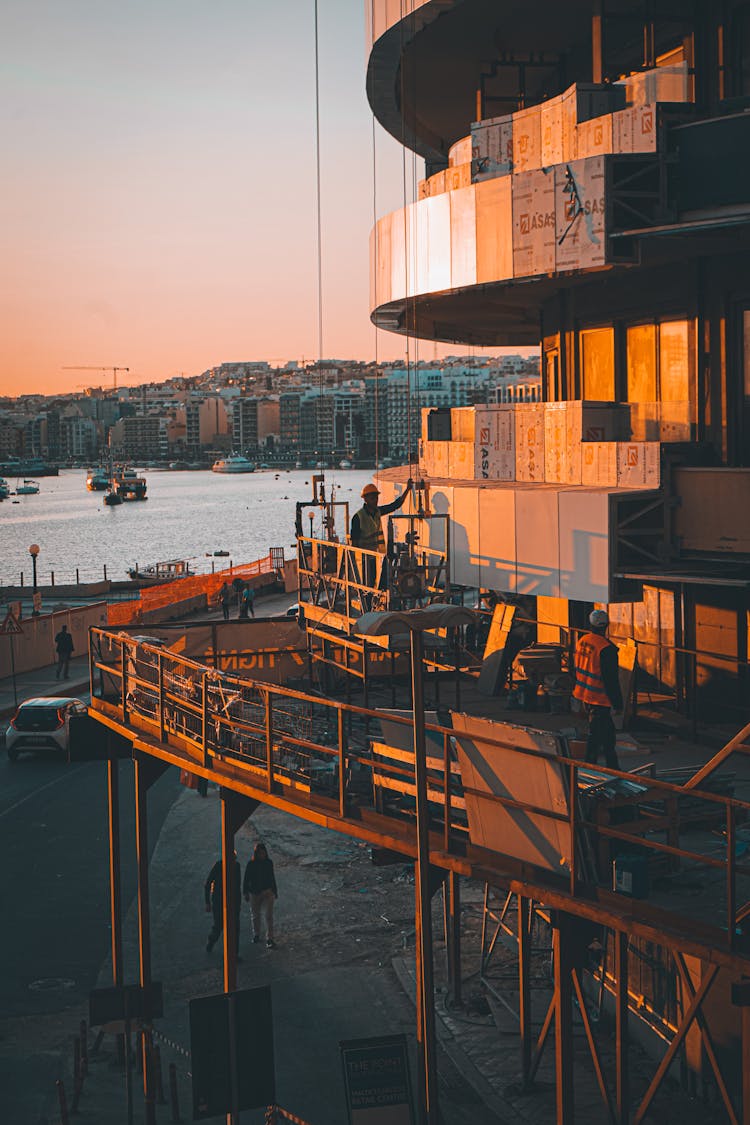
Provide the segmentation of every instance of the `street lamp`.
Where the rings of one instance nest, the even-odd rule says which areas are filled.
[[[428,805],[423,672],[424,639],[423,632],[436,629],[455,627],[475,623],[478,616],[476,612],[463,607],[436,603],[426,607],[400,611],[369,612],[355,622],[354,631],[363,636],[409,635],[411,670],[417,833],[417,862],[416,877],[418,905],[416,921],[417,1000],[422,1038],[418,1047],[422,1101],[420,1112],[423,1125],[438,1125],[438,1104],[433,973],[431,901],[429,871],[429,810]]]
[[[36,544],[32,544],[28,549],[30,555],[32,560],[32,575],[33,603],[32,616],[39,616],[39,611],[37,608],[37,558],[41,548]]]

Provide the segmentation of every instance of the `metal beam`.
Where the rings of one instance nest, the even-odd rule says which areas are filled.
[[[628,952],[629,943],[627,934],[616,930],[614,934],[615,986],[616,1064],[616,1110],[618,1125],[628,1125],[629,1117],[629,1028],[628,1024],[629,1012],[628,985],[629,975]],[[601,973],[605,974],[605,966],[602,962]]]
[[[519,978],[519,1009],[522,1088],[527,1089],[531,1084],[532,1040],[530,975],[531,963],[531,928],[533,917],[531,899],[520,894],[517,899],[518,964]]]
[[[559,911],[553,933],[554,987],[555,1009],[555,1052],[557,1125],[574,1125],[574,1038],[572,1016],[572,986],[573,954],[569,915]]]

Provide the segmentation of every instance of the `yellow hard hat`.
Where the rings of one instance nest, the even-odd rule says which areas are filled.
[[[361,494],[362,498],[364,498],[371,494],[379,495],[379,490],[376,485],[372,483],[368,483],[362,490]]]

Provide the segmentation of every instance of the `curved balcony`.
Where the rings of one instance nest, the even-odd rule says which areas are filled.
[[[537,104],[574,82],[612,79],[643,65],[644,6],[641,0],[619,0],[616,29],[605,24],[606,53],[595,54],[592,28],[597,6],[593,0],[529,0],[522,5],[505,0],[367,0],[369,44],[367,92],[374,115],[392,136],[438,167],[446,163],[449,148],[477,117],[511,112],[519,107]],[[688,13],[679,17],[656,19],[649,27],[655,53],[669,49],[692,31],[692,21]]]

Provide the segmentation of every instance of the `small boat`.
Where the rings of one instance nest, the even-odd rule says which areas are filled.
[[[105,494],[103,500],[105,504],[110,507],[120,505],[123,503],[122,497],[116,492],[111,489]]]
[[[142,567],[136,566],[128,569],[128,574],[132,581],[157,584],[191,576],[194,572],[190,568],[188,560],[167,560]]]
[[[111,482],[109,472],[104,468],[100,466],[97,468],[92,468],[87,471],[86,484],[87,491],[105,491],[110,488]]]
[[[7,482],[4,478],[0,477],[0,500],[6,499],[10,494],[10,488]]]
[[[352,462],[347,459],[342,459],[339,464],[340,469],[347,470],[352,468]]]
[[[231,453],[228,457],[220,459],[213,463],[212,467],[212,471],[219,473],[231,474],[255,472],[255,464],[240,454]]]
[[[146,499],[147,484],[145,478],[140,476],[132,469],[126,469],[114,474],[112,485],[112,490],[124,501]]]
[[[15,489],[16,495],[29,495],[38,494],[40,490],[39,484],[35,480],[24,479],[22,486],[17,484]]]
[[[226,550],[217,550],[213,552],[213,557],[229,557],[230,552]]]

